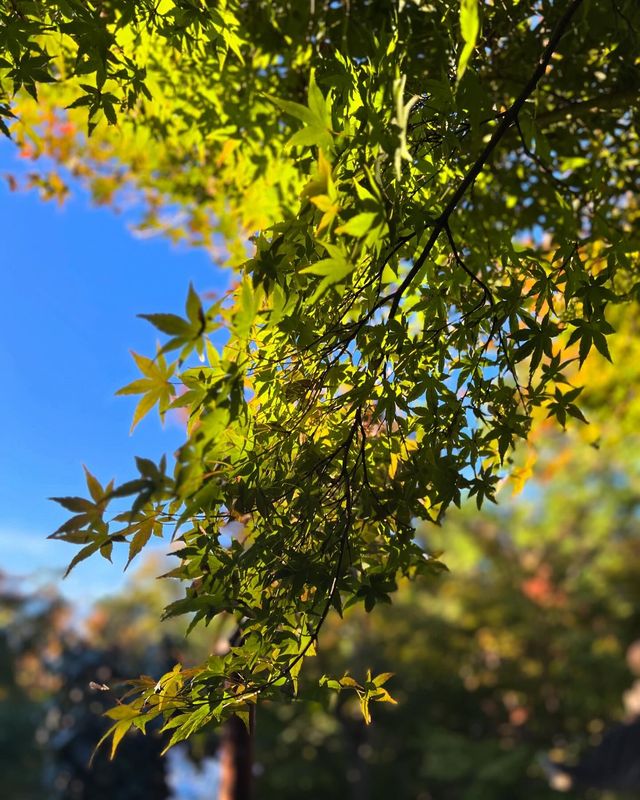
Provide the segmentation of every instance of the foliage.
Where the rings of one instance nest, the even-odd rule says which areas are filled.
[[[393,605],[366,619],[360,609],[351,611],[339,629],[331,621],[323,634],[320,669],[338,671],[354,664],[397,672],[390,688],[399,704],[377,715],[376,724],[365,729],[353,704],[339,701],[334,709],[318,702],[293,709],[268,707],[261,709],[257,757],[265,766],[258,789],[261,796],[316,798],[323,792],[348,797],[386,798],[392,793],[406,798],[537,798],[555,798],[537,764],[537,757],[550,751],[556,759],[571,761],[622,715],[622,696],[633,680],[624,663],[625,648],[638,636],[638,591],[637,502],[630,503],[627,487],[618,494],[603,474],[585,491],[569,491],[566,479],[551,487],[549,503],[538,508],[530,501],[477,515],[456,513],[444,524],[451,546],[446,555],[453,573],[443,577],[437,591],[423,580],[401,586]]]
[[[208,306],[190,290],[185,318],[155,313],[145,317],[168,338],[154,358],[134,356],[143,376],[121,392],[142,395],[133,424],[153,407],[186,409],[189,434],[172,467],[138,458],[138,477],[114,488],[87,474],[88,498],[58,498],[73,515],[53,536],[81,546],[71,565],[97,552],[108,558],[115,543],[128,542],[131,559],[169,525],[183,546],[169,575],[186,584],[186,595],[166,608],[165,616],[191,615],[191,627],[232,616],[242,634],[226,654],[134,683],[129,703],[114,709],[113,741],[162,715],[174,743],[262,698],[296,694],[302,660],[312,654],[329,612],[388,603],[400,579],[443,570],[415,536],[418,524],[440,523],[447,509],[468,497],[492,501],[516,443],[528,437],[533,418],[545,413],[564,427],[571,417],[584,420],[568,371],[594,351],[609,359],[610,306],[636,302],[637,204],[632,193],[638,160],[637,111],[639,6],[634,0],[503,3],[456,1],[256,3],[189,0],[28,3],[2,3],[0,78],[7,94],[2,111],[20,116],[10,130],[27,154],[46,152],[82,174],[104,198],[126,182],[141,189],[151,226],[161,209],[185,209],[191,238],[216,247],[222,234],[229,262],[239,268],[237,286]],[[352,678],[366,715],[369,699],[388,700],[374,679]],[[222,327],[229,333],[225,346],[216,350],[210,336]],[[79,132],[87,118],[90,140]]]
[[[537,460],[523,496],[501,497],[500,508],[487,507],[479,514],[469,507],[449,515],[441,530],[426,526],[421,533],[431,547],[443,547],[452,573],[441,576],[437,586],[425,580],[401,584],[393,604],[370,616],[353,607],[340,625],[328,619],[317,664],[310,667],[308,682],[321,670],[337,673],[349,667],[396,671],[390,688],[399,703],[378,714],[375,726],[364,727],[355,704],[341,697],[331,702],[320,696],[295,708],[270,704],[261,709],[256,758],[266,767],[260,774],[258,790],[261,797],[298,798],[329,796],[375,800],[393,795],[423,800],[529,798],[548,800],[559,795],[548,786],[537,760],[545,753],[570,764],[623,715],[623,696],[637,679],[625,663],[625,649],[638,638],[640,601],[637,578],[639,563],[637,428],[632,429],[639,405],[633,398],[638,360],[625,358],[625,351],[637,349],[634,320],[622,320],[611,354],[622,366],[603,369],[594,357],[585,364],[585,404],[600,439],[599,450],[580,441],[587,427],[561,435],[536,437]],[[518,483],[512,479],[504,485],[503,494]],[[586,796],[612,798],[612,794],[592,793]],[[567,796],[584,797],[582,789]]]

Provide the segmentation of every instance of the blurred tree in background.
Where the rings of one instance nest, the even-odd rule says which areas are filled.
[[[110,726],[102,714],[113,705],[113,689],[132,674],[155,673],[169,669],[178,661],[188,662],[196,654],[202,658],[210,648],[211,634],[196,636],[186,643],[182,624],[157,625],[162,609],[171,599],[171,584],[160,584],[154,577],[159,565],[153,558],[134,576],[123,596],[98,602],[91,610],[77,608],[60,598],[53,589],[25,592],[18,580],[2,574],[0,584],[0,607],[3,622],[0,652],[0,761],[3,779],[3,796],[10,800],[137,800],[169,798],[167,762],[159,756],[168,739],[153,728],[148,736],[130,735],[121,747],[121,757],[112,763],[104,750],[93,755],[97,742]],[[199,760],[206,751],[195,742],[192,749]]]
[[[59,612],[60,604],[50,598],[28,598],[19,590],[19,582],[0,572],[0,771],[3,789],[10,800],[39,800],[42,794],[44,762],[42,751],[36,746],[36,732],[42,721],[44,704],[56,686],[39,668],[40,663],[33,652],[46,649],[52,622]]]

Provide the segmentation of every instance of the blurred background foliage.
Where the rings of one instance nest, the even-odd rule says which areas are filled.
[[[403,585],[392,605],[370,616],[353,612],[341,626],[336,619],[324,636],[318,660],[322,671],[336,670],[359,659],[361,670],[396,671],[389,688],[399,705],[378,710],[374,724],[366,729],[358,720],[357,708],[292,707],[261,714],[261,737],[270,743],[262,777],[265,797],[317,797],[454,799],[550,798],[557,795],[544,780],[538,759],[543,752],[569,764],[601,740],[602,734],[614,723],[635,715],[638,689],[624,654],[640,633],[640,544],[637,401],[638,343],[631,320],[619,320],[630,334],[619,338],[616,370],[593,358],[576,378],[584,384],[591,425],[554,435],[541,419],[531,444],[500,494],[500,506],[478,512],[469,506],[449,517],[441,529],[422,530],[429,548],[442,551],[450,572],[437,580]],[[587,796],[616,797],[592,790]]]
[[[531,441],[521,450],[499,495],[500,505],[478,511],[470,504],[449,517],[442,528],[426,527],[420,533],[430,551],[442,551],[450,572],[402,585],[393,602],[368,616],[360,607],[331,618],[321,636],[319,654],[307,667],[308,693],[321,673],[337,674],[349,667],[357,680],[368,670],[396,673],[387,686],[399,703],[377,708],[372,726],[365,726],[353,699],[344,695],[276,706],[266,703],[259,707],[256,734],[257,795],[261,800],[330,797],[367,800],[395,797],[416,800],[541,800],[554,797],[538,762],[542,754],[571,763],[598,741],[613,723],[633,717],[638,709],[637,666],[626,659],[627,650],[640,635],[640,473],[638,461],[640,343],[636,317],[619,317],[611,367],[597,353],[572,378],[585,387],[583,407],[590,424],[572,423],[564,433],[539,418]],[[224,621],[184,639],[184,622],[158,622],[172,584],[154,579],[166,566],[149,560],[117,599],[106,599],[91,609],[73,609],[52,592],[26,592],[18,579],[3,574],[0,581],[0,768],[7,800],[170,797],[160,735],[130,735],[113,764],[102,751],[88,769],[91,750],[107,725],[99,714],[113,702],[109,692],[89,689],[90,681],[111,686],[140,672],[154,675],[224,646]],[[200,736],[192,743],[190,757],[197,762],[216,749],[215,733]],[[619,797],[613,794],[573,791],[567,797]]]

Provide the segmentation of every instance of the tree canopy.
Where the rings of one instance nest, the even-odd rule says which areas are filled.
[[[165,336],[155,355],[134,355],[141,377],[119,391],[140,396],[132,424],[152,411],[184,410],[188,435],[173,464],[137,459],[138,476],[121,485],[103,484],[87,471],[88,498],[57,498],[73,515],[53,536],[81,547],[70,565],[126,542],[133,559],[152,537],[168,531],[183,544],[171,576],[185,584],[185,596],[170,605],[164,615],[191,614],[191,627],[228,614],[239,627],[234,647],[196,667],[134,682],[132,696],[112,710],[114,750],[127,729],[163,715],[174,742],[263,698],[296,694],[302,661],[314,651],[327,615],[361,602],[367,611],[389,601],[400,577],[436,574],[445,567],[415,537],[418,524],[439,523],[452,503],[492,501],[518,442],[528,439],[532,421],[547,414],[561,426],[584,423],[574,369],[593,349],[609,360],[610,307],[636,303],[638,120],[640,8],[635,0],[480,2],[473,0],[311,0],[307,3],[184,0],[0,2],[0,80],[4,129],[31,157],[44,153],[86,181],[100,201],[112,202],[120,189],[135,188],[144,210],[143,224],[206,246],[238,272],[232,291],[209,303],[189,289],[184,316],[157,312],[142,315]],[[367,720],[371,701],[390,701],[385,674],[322,678],[330,688],[355,690]],[[53,192],[61,179],[54,172],[41,180]]]

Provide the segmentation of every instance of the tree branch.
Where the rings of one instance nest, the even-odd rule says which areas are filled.
[[[441,214],[435,222],[428,240],[413,266],[397,290],[392,294],[382,299],[378,305],[380,307],[390,300],[389,319],[393,318],[397,312],[400,300],[426,261],[441,233],[447,228],[449,219],[468,190],[473,184],[498,145],[507,132],[511,128],[524,104],[533,92],[543,76],[560,41],[567,29],[573,16],[582,3],[582,0],[572,0],[557,24],[545,48],[531,77],[500,121],[489,141],[468,171],[451,197]]]

